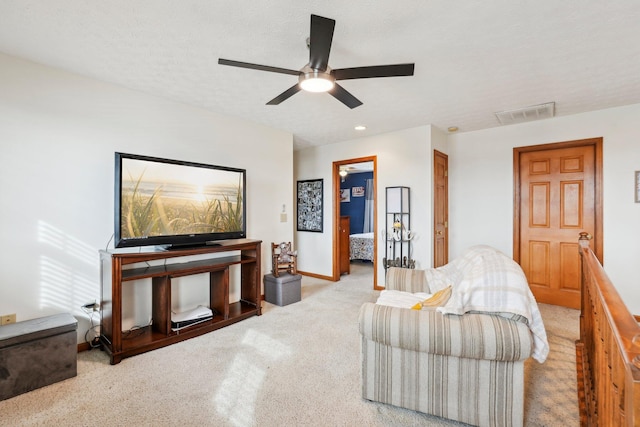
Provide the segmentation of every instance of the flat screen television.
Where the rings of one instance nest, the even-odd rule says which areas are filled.
[[[242,169],[115,152],[115,221],[114,244],[116,248],[153,245],[174,248],[212,244],[216,241],[246,237],[246,170]]]

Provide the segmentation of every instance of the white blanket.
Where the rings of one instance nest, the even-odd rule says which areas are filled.
[[[413,293],[395,290],[382,290],[375,304],[409,309],[416,305],[431,297],[433,295],[426,293]]]
[[[535,299],[529,288],[524,272],[516,262],[501,252],[489,246],[482,245],[469,248],[462,255],[443,267],[426,271],[427,279],[432,293],[449,284],[454,285],[451,297],[445,306],[437,308],[440,313],[461,315],[471,311],[487,312],[504,315],[517,314],[526,318],[534,340],[533,353],[532,357],[540,363],[545,361],[550,351],[543,322]]]

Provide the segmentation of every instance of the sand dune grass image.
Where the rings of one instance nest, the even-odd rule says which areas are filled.
[[[178,235],[237,231],[242,230],[242,181],[236,187],[225,187],[221,186],[204,188],[178,183],[145,181],[142,174],[136,178],[129,177],[128,181],[124,182],[121,203],[121,228],[122,238],[133,238],[163,235]]]

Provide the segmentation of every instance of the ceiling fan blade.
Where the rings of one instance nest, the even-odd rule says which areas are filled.
[[[405,76],[412,76],[414,73],[414,63],[386,65],[337,69],[332,70],[332,74],[336,80],[342,80],[366,78],[388,77]]]
[[[315,70],[324,71],[327,69],[335,25],[335,20],[315,15],[311,15],[311,22],[309,48],[310,51],[309,62],[310,67]]]
[[[286,74],[300,76],[300,71],[292,70],[281,68],[249,63],[237,61],[230,60],[219,58],[218,64],[250,69]]]
[[[295,83],[295,85],[285,91],[267,103],[266,105],[277,105],[289,98],[301,90],[299,85]]]
[[[351,109],[355,108],[363,104],[361,101],[354,97],[354,96],[341,86],[336,83],[333,88],[328,93],[330,94],[347,106]]]

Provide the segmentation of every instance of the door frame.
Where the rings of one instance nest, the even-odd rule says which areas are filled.
[[[333,193],[333,234],[332,239],[333,245],[332,264],[333,262],[332,277],[333,281],[340,281],[339,254],[339,230],[340,208],[340,186],[341,178],[339,174],[340,166],[356,163],[373,162],[374,201],[373,260],[373,288],[377,290],[382,289],[377,286],[377,238],[378,240],[377,197],[378,190],[377,181],[377,155],[337,161],[333,161],[333,173],[332,171],[333,183],[332,187]]]
[[[521,219],[520,204],[521,200],[520,187],[520,157],[522,153],[541,151],[584,146],[593,146],[595,158],[594,194],[595,206],[595,226],[593,244],[593,251],[602,265],[603,263],[603,205],[602,201],[603,163],[603,137],[585,139],[520,147],[513,147],[514,186],[513,241],[513,258],[516,262],[520,263],[520,231]],[[576,243],[580,237],[576,234]]]

